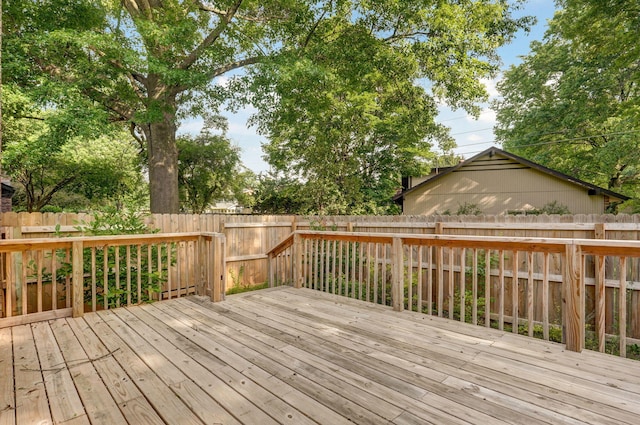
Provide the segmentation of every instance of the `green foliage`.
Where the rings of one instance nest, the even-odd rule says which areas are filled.
[[[279,176],[274,173],[266,175],[259,175],[258,182],[254,193],[255,201],[253,212],[260,214],[306,214],[310,212],[311,208],[311,204],[310,193],[305,189],[304,184],[294,179]]]
[[[451,142],[444,129],[434,123],[436,99],[478,113],[477,103],[488,97],[480,79],[494,75],[500,62],[495,51],[531,21],[527,18],[517,19],[511,15],[521,2],[504,0],[424,2],[419,0],[333,1],[258,0],[190,2],[179,0],[150,1],[22,0],[7,2],[3,44],[3,75],[21,87],[28,88],[41,105],[54,104],[81,121],[127,123],[142,148],[150,176],[152,212],[177,212],[179,204],[176,137],[177,123],[186,117],[203,115],[208,109],[217,112],[228,100],[239,100],[259,106],[261,130],[271,138],[267,155],[273,163],[293,160],[290,177],[305,179],[315,211],[357,211],[360,203],[367,205],[361,211],[374,211],[393,190],[391,181],[400,177],[398,172],[416,166],[415,158],[428,157],[429,145],[423,138]],[[78,138],[77,129],[97,129],[64,118],[56,128]],[[215,78],[244,67],[253,67],[246,76],[237,74],[227,86],[213,83]],[[326,172],[317,165],[320,160],[327,166]],[[309,153],[297,157],[295,152]]]
[[[277,61],[265,62],[253,72],[252,93],[260,99],[260,112],[253,118],[260,131],[270,139],[265,147],[266,159],[273,168],[300,183],[309,202],[309,211],[321,214],[380,214],[397,212],[397,207],[390,202],[402,175],[423,175],[436,156],[430,151],[433,143],[445,148],[453,144],[446,128],[434,122],[437,111],[436,96],[454,106],[476,111],[474,103],[487,95],[477,79],[495,70],[491,51],[511,36],[509,32],[525,22],[511,20],[506,3],[485,4],[475,3],[471,11],[467,3],[443,4],[430,9],[417,2],[361,2],[354,15],[337,11],[318,21],[313,36],[305,40],[305,48]],[[440,37],[427,37],[427,32],[445,30],[453,38],[444,43]],[[431,82],[430,91],[414,83],[422,77]],[[476,49],[484,51],[476,60],[466,60]],[[485,19],[493,19],[493,35],[487,29]],[[474,19],[461,19],[472,14]]]
[[[258,285],[248,286],[235,286],[227,290],[226,294],[229,295],[237,294],[247,292],[270,288],[268,282],[266,282]]]
[[[150,229],[145,222],[146,215],[130,210],[121,211],[111,207],[98,212],[94,213],[92,220],[86,221],[82,220],[76,227],[79,231],[88,236],[115,235],[156,233],[158,229]]]
[[[552,215],[562,215],[571,214],[571,212],[566,205],[560,203],[556,201],[551,202],[546,204],[540,209],[535,211],[534,213]]]
[[[127,268],[126,255],[126,247],[99,247],[95,249],[96,279],[96,298],[99,307],[105,304],[105,295],[108,306],[126,305],[128,295],[134,304],[152,301],[166,281],[168,270],[166,258],[167,249],[175,249],[170,245],[162,244],[150,246],[146,245],[141,247],[139,260],[142,268],[137,269],[138,253],[135,247],[130,250],[131,266]],[[155,232],[144,223],[144,216],[133,212],[121,212],[112,208],[95,214],[92,221],[79,223],[77,229],[89,236],[133,234],[142,234]],[[60,265],[56,272],[57,283],[62,283],[69,279],[72,273],[72,265],[67,258],[67,253],[63,250],[57,250],[55,254]],[[123,285],[129,275],[133,284],[140,278],[143,287],[140,300],[138,298],[137,288],[130,291]],[[92,302],[92,284],[90,276],[86,276],[84,283],[84,298],[86,303]],[[93,261],[91,249],[86,248],[83,253],[84,271],[91,270]],[[158,249],[162,249],[164,259],[161,271],[158,266]],[[52,279],[51,273],[47,273],[44,279]],[[105,278],[108,286],[108,293],[104,288]],[[60,233],[58,228],[57,235],[61,237],[67,236]],[[106,274],[104,265],[105,257],[107,261]],[[151,262],[149,262],[149,250],[151,250]],[[120,257],[116,267],[116,256]],[[172,261],[175,261],[175,255],[172,255]],[[121,287],[117,288],[118,281]]]
[[[543,42],[532,42],[531,53],[523,58],[523,63],[508,70],[498,87],[503,97],[494,104],[497,114],[496,135],[506,149],[539,163],[600,186],[628,195],[637,197],[640,190],[640,97],[637,90],[640,79],[638,67],[640,27],[638,20],[640,9],[637,1],[625,0],[615,2],[592,0],[564,0],[558,2],[560,9],[551,21]]]
[[[217,201],[230,200],[241,200],[247,202],[247,198],[243,193],[250,188],[252,173],[242,169],[240,159],[240,148],[231,144],[224,134],[218,135],[206,128],[198,137],[182,136],[177,140],[178,152],[178,176],[182,209],[194,213],[203,213]]]
[[[64,106],[52,107],[39,106],[27,92],[12,84],[3,86],[3,145],[2,168],[18,185],[15,206],[17,210],[40,211],[48,205],[58,209],[87,209],[115,203],[120,203],[140,185],[142,179],[138,165],[137,155],[130,136],[105,124],[92,131],[79,126],[99,126],[94,121],[83,121],[75,115],[75,111],[65,110]]]
[[[460,204],[458,210],[456,211],[456,215],[480,215],[482,214],[482,210],[476,205],[478,204],[465,202],[462,204]]]

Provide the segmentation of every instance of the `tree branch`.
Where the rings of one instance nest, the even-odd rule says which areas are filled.
[[[285,19],[285,16],[269,16],[259,17],[237,14],[236,12],[235,17],[236,19],[243,20],[251,22],[265,23],[271,20],[278,19],[280,20]],[[197,1],[198,8],[203,11],[210,12],[222,17],[226,15],[225,11],[212,6],[206,5],[201,1]]]
[[[402,39],[410,38],[418,36],[426,36],[431,38],[436,36],[436,34],[432,32],[418,31],[412,31],[414,32],[400,33],[398,34],[394,32],[394,34],[390,35],[390,36],[383,39],[383,41],[388,42],[390,42]]]
[[[259,63],[265,56],[255,56],[232,62],[215,69],[210,73],[208,75],[208,81],[227,72],[231,70],[241,68],[248,65]],[[172,93],[177,94],[186,90],[190,89],[192,87],[185,85],[177,86],[172,88]]]
[[[235,15],[244,0],[237,0],[224,14],[219,15],[221,19],[219,23],[195,49],[178,65],[178,69],[188,69],[199,58],[206,49],[215,43],[227,27]]]
[[[306,37],[301,49],[305,49],[308,45],[311,39],[311,38],[316,31],[319,25],[326,15],[327,11],[325,10],[319,18],[314,24],[309,33]]]

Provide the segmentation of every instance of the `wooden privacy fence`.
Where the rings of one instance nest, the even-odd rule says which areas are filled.
[[[269,251],[269,279],[271,286],[290,284],[391,306],[398,311],[406,309],[489,327],[566,343],[568,350],[581,351],[584,347],[625,355],[628,348],[638,351],[640,341],[640,242],[573,239],[516,238],[401,234],[297,231]]]
[[[225,287],[225,235],[213,233],[174,233],[113,236],[0,240],[0,327],[10,326],[69,315],[80,316],[86,311],[138,304],[154,300],[196,294],[210,296],[213,301],[219,301],[224,297]],[[192,266],[183,268],[184,263]]]
[[[204,214],[200,215],[182,214],[155,214],[146,217],[145,221],[149,227],[164,233],[203,232],[223,233],[226,237],[227,278],[231,285],[249,286],[267,281],[267,251],[296,230],[326,230],[356,232],[401,233],[483,236],[640,240],[640,215],[510,216],[310,216],[306,217],[289,215],[269,216]],[[7,238],[43,238],[56,236],[56,230],[64,235],[79,236],[78,225],[83,222],[92,222],[93,216],[88,214],[24,213],[0,213],[0,230],[4,229]]]

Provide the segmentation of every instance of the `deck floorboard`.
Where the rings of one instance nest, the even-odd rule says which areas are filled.
[[[284,287],[235,295],[215,304],[202,297],[179,298],[147,305],[89,313],[82,318],[64,318],[0,329],[0,425],[63,424],[302,424],[546,424],[640,424],[640,362],[587,351],[580,353],[567,352],[565,346],[413,312],[394,313],[390,308],[311,290]]]

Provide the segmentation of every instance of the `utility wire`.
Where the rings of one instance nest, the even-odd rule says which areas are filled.
[[[581,136],[572,138],[568,138],[545,142],[539,142],[520,144],[517,145],[518,148],[523,148],[527,147],[548,145],[571,141],[582,140],[597,137],[602,137],[620,135],[632,134],[636,133],[640,133],[640,129],[636,130],[631,130],[616,132],[605,133],[593,135]],[[457,146],[455,149],[484,144],[493,143],[495,144],[498,143],[494,138],[494,140],[476,143]],[[483,151],[481,149],[480,151],[466,152],[467,153],[479,153]]]

